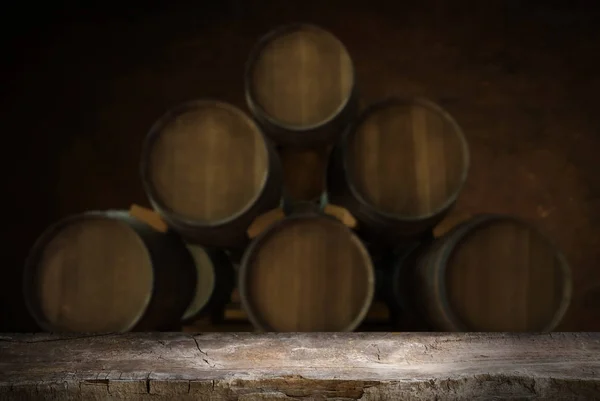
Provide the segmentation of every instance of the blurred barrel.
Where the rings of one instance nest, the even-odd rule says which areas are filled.
[[[218,101],[201,100],[183,104],[164,115],[152,128],[146,138],[143,148],[141,166],[141,174],[146,193],[155,210],[160,213],[166,222],[189,242],[214,247],[243,247],[248,240],[244,232],[256,216],[278,205],[282,194],[282,174],[280,162],[273,148],[265,139],[261,131],[251,118],[234,106]]]
[[[469,162],[468,146],[460,128],[450,115],[432,102],[424,99],[412,99],[408,100],[393,98],[371,106],[352,124],[340,140],[330,158],[327,174],[327,187],[329,200],[348,209],[360,223],[360,231],[364,238],[374,241],[384,241],[395,244],[401,240],[418,237],[427,233],[453,206],[466,179]]]
[[[46,230],[33,246],[24,268],[24,293],[27,306],[32,316],[43,330],[58,332],[120,332],[134,330],[145,330],[168,329],[178,324],[193,295],[195,280],[194,262],[180,237],[172,233],[162,233],[132,217],[125,211],[105,211],[101,212],[89,212],[69,217],[55,224]]]
[[[233,266],[225,252],[220,250],[204,248],[196,245],[187,245],[188,249],[194,260],[196,269],[196,280],[195,291],[192,299],[183,315],[182,320],[183,323],[189,323],[195,321],[197,318],[205,316],[217,309],[222,308],[229,302],[235,283],[235,274]]]
[[[367,314],[374,295],[374,271],[368,252],[353,232],[336,219],[311,212],[306,212],[287,217],[271,225],[251,243],[244,256],[239,273],[238,284],[242,304],[252,324],[260,330],[285,332],[328,331],[352,331],[358,326]]]
[[[277,28],[260,39],[252,51],[246,66],[245,87],[248,106],[267,134],[278,144],[299,147],[322,146],[331,143],[340,135],[348,121],[354,116],[357,110],[354,69],[351,58],[343,44],[333,35],[327,31],[315,26],[304,24],[294,24]]]
[[[396,274],[391,284],[412,292],[408,294],[396,291],[397,299],[412,298],[412,307],[417,306],[424,319],[435,329],[446,331],[509,331],[524,332],[551,331],[560,323],[570,303],[572,288],[570,269],[562,253],[553,246],[545,236],[528,224],[514,217],[497,215],[480,215],[456,227],[429,246],[414,249],[413,255],[406,253],[395,263]]]

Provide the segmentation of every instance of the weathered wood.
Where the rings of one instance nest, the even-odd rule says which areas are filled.
[[[0,337],[0,400],[186,400],[276,400],[280,399],[393,400],[429,400],[550,399],[554,400],[597,399],[600,395],[600,333],[564,333],[521,335],[505,334],[412,334],[390,333],[364,334],[354,333],[332,334],[222,334],[145,333],[139,334],[87,336],[29,335],[6,335]]]

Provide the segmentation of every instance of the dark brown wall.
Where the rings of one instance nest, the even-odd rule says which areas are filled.
[[[562,329],[600,330],[600,300],[589,297],[588,304],[596,303],[596,309],[584,305],[585,292],[600,285],[600,239],[597,228],[600,217],[600,182],[597,171],[600,142],[598,102],[600,61],[597,54],[600,47],[597,12],[579,7],[542,7],[531,2],[510,1],[501,6],[470,8],[458,2],[376,2],[306,1],[248,2],[230,0],[203,6],[200,2],[164,7],[156,3],[143,13],[134,5],[116,8],[103,6],[40,10],[34,19],[30,10],[17,10],[4,14],[4,20],[16,19],[20,29],[2,27],[5,32],[1,126],[4,140],[3,150],[5,234],[0,299],[13,307],[0,310],[7,330],[31,329],[19,316],[26,314],[19,293],[20,268],[29,247],[46,225],[67,214],[91,209],[126,208],[133,202],[147,204],[137,172],[141,141],[154,120],[176,103],[199,97],[216,97],[244,107],[242,77],[244,62],[256,38],[277,24],[306,20],[329,29],[345,42],[354,59],[360,88],[367,102],[392,94],[425,95],[445,106],[462,126],[471,145],[472,163],[469,179],[457,206],[457,213],[497,212],[515,214],[534,221],[564,250],[574,269],[575,300]]]

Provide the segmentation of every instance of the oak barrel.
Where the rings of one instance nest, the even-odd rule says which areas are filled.
[[[374,271],[368,252],[355,234],[339,221],[331,217],[307,211],[290,216],[273,224],[255,239],[245,252],[239,272],[238,285],[242,304],[252,324],[259,330],[284,332],[331,331],[352,331],[361,323],[368,311],[374,296]]]
[[[507,331],[524,332],[551,331],[560,323],[569,306],[572,292],[572,282],[570,269],[562,253],[538,230],[528,223],[512,216],[494,215],[479,215],[457,226],[445,235],[427,246],[414,248],[414,255],[404,254],[395,267],[396,273],[393,284],[399,288],[413,288],[410,294],[398,294],[399,298],[408,295],[415,298],[409,304],[416,305],[423,317],[433,329],[447,331]]]
[[[327,175],[327,189],[330,202],[346,207],[359,221],[361,234],[367,239],[375,242],[384,241],[395,244],[400,240],[424,236],[453,206],[467,177],[469,162],[468,146],[462,131],[451,115],[430,100],[392,98],[372,105],[365,110],[340,139],[329,160]]]
[[[197,245],[188,244],[187,247],[194,260],[196,269],[196,280],[195,291],[191,301],[184,313],[182,319],[182,323],[189,323],[222,307],[229,302],[235,283],[235,274],[233,266],[226,253],[222,250],[205,248]]]
[[[121,332],[135,330],[147,330],[168,329],[178,324],[193,295],[195,280],[194,262],[180,237],[172,232],[163,233],[132,217],[125,211],[92,211],[66,218],[48,228],[34,244],[25,265],[23,287],[27,308],[42,330],[57,332]]]
[[[306,24],[291,24],[274,29],[259,40],[252,51],[246,64],[245,81],[246,100],[249,108],[271,138],[279,144],[297,147],[321,146],[331,143],[340,135],[348,121],[356,114],[358,105],[355,87],[355,75],[352,60],[344,45],[331,33],[317,26]]]
[[[251,118],[235,106],[222,102],[210,100],[200,100],[183,104],[170,111],[154,124],[144,142],[141,161],[141,174],[146,193],[153,207],[173,229],[177,230],[188,242],[215,247],[243,247],[248,240],[244,232],[256,216],[279,205],[282,194],[282,174],[281,165],[274,149],[265,139],[262,132]]]

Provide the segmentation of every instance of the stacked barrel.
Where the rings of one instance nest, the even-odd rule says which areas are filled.
[[[351,331],[358,328],[375,299],[387,302],[398,328],[422,330],[467,331],[553,331],[565,314],[571,295],[570,270],[562,254],[539,231],[515,216],[477,215],[436,239],[432,230],[451,211],[467,178],[470,151],[461,128],[450,114],[430,100],[398,96],[378,101],[361,110],[353,62],[345,46],[329,32],[313,25],[297,24],[278,28],[260,39],[251,53],[245,69],[245,92],[249,113],[223,100],[201,99],[174,107],[153,124],[143,144],[140,175],[153,212],[137,207],[127,211],[92,212],[69,217],[48,229],[35,244],[25,267],[24,286],[28,308],[43,329],[54,331],[172,330],[228,303],[236,283],[242,306],[257,331]]]

